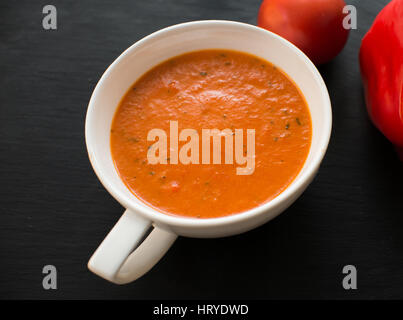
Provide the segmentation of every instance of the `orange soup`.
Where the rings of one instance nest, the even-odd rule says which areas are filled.
[[[134,195],[149,205],[166,214],[197,218],[215,218],[239,213],[258,206],[274,198],[287,188],[300,172],[309,153],[312,131],[310,113],[304,97],[292,80],[283,72],[271,63],[246,53],[224,50],[202,50],[175,57],[156,66],[141,77],[124,96],[116,112],[111,129],[111,149],[114,162],[120,177]],[[239,136],[243,137],[242,155],[246,156],[248,151],[247,129],[254,129],[254,140],[253,169],[247,174],[237,174],[237,168],[246,166],[235,162],[226,164],[225,137],[221,141],[221,163],[213,162],[213,146],[209,147],[211,160],[209,165],[202,161],[202,132],[206,129],[217,129],[236,138],[235,134],[238,128]],[[177,159],[177,154],[188,141],[177,139],[183,129],[191,129],[199,134],[199,155],[193,154],[193,163],[183,163]],[[156,141],[150,141],[149,136],[150,131],[157,128],[166,132],[167,148],[164,154],[162,149],[154,153],[165,158],[159,163],[151,163],[148,156]],[[172,123],[177,124],[177,131],[172,131]],[[177,148],[171,146],[177,141]],[[189,149],[183,153],[189,155]]]

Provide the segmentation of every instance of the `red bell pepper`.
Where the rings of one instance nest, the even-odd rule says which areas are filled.
[[[375,126],[395,145],[402,162],[403,160],[403,0],[393,0],[382,10],[376,18],[371,28],[365,36],[362,41],[360,52],[360,60],[361,72],[364,85],[365,94],[367,109],[370,117]]]

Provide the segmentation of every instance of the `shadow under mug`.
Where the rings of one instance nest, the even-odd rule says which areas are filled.
[[[230,236],[250,230],[272,219],[291,205],[307,187],[314,177],[326,152],[330,137],[332,124],[332,116],[331,105],[327,89],[316,67],[298,48],[279,36],[263,29],[239,22],[210,20],[190,22],[169,27],[156,32],[135,43],[117,58],[105,72],[98,83],[91,97],[87,111],[85,132],[88,155],[94,170],[101,182],[111,195],[127,209],[123,215],[92,256],[88,264],[89,270],[114,283],[123,284],[136,280],[152,268],[168,250],[178,236],[206,238]],[[286,190],[269,202],[245,212],[225,217],[206,219],[196,219],[164,214],[148,206],[133,195],[120,179],[113,162],[110,149],[110,129],[113,117],[120,100],[135,81],[154,66],[170,58],[184,53],[204,49],[224,49],[242,51],[261,57],[282,69],[292,78],[305,97],[311,114],[312,122],[312,144],[306,161],[299,174]],[[145,237],[151,226],[153,230]]]

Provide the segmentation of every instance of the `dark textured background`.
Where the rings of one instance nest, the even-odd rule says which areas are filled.
[[[346,1],[358,8],[358,30],[352,30],[346,49],[333,62],[320,68],[329,90],[333,105],[334,129],[328,152],[318,176],[302,197],[286,212],[268,224],[245,234],[228,238],[207,240],[180,238],[158,265],[140,280],[125,286],[115,286],[90,273],[86,268],[87,260],[124,210],[101,186],[91,168],[87,157],[84,139],[85,112],[91,93],[104,70],[122,51],[141,38],[158,29],[185,21],[204,19],[230,19],[255,24],[260,0],[234,0],[62,1],[50,1],[58,9],[58,31],[42,30],[42,7],[49,2],[1,0],[0,5],[0,298],[136,299],[163,298],[277,298],[281,299],[342,298],[403,298],[403,213],[402,195],[403,167],[388,142],[373,128],[366,115],[357,58],[360,41],[375,17],[387,1],[372,0]],[[349,263],[358,268],[358,291],[345,291],[342,287],[342,267]],[[58,269],[58,290],[42,290],[42,266],[53,263]]]

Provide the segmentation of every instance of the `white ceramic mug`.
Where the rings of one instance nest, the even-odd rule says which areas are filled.
[[[89,158],[98,177],[110,194],[125,207],[126,211],[92,256],[88,264],[90,270],[103,278],[118,284],[128,283],[140,277],[152,268],[167,251],[178,236],[207,238],[228,236],[241,233],[259,226],[272,219],[292,204],[308,186],[314,177],[326,152],[331,132],[332,120],[331,105],[327,89],[318,71],[313,64],[299,49],[278,35],[254,26],[237,22],[212,20],[185,23],[169,27],[154,33],[137,42],[120,55],[105,72],[96,87],[90,100],[87,113],[85,133]],[[165,60],[183,53],[203,49],[226,49],[242,51],[261,57],[284,70],[295,82],[306,98],[311,114],[313,131],[311,148],[305,164],[297,177],[288,188],[270,202],[242,213],[218,218],[204,219],[188,218],[163,214],[148,206],[133,195],[121,180],[115,168],[110,152],[110,130],[113,117],[121,99],[137,79],[154,66]],[[155,229],[141,242],[151,225]]]

